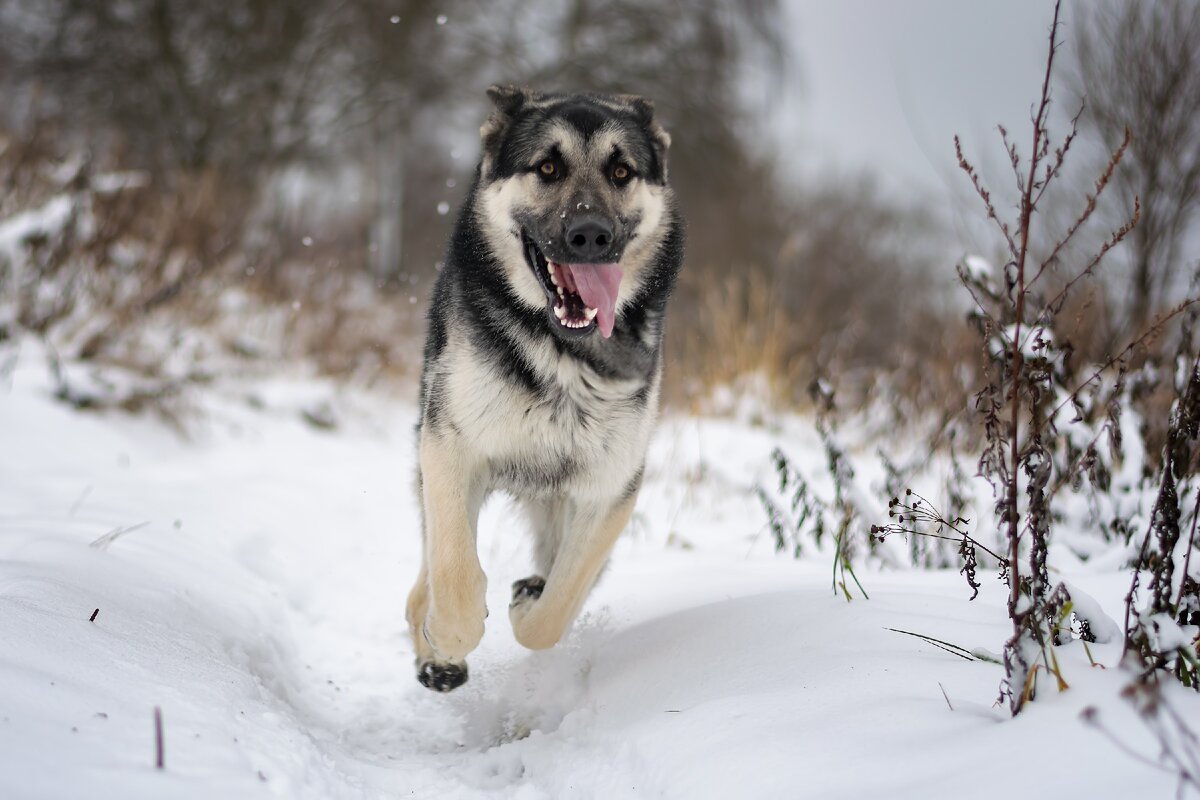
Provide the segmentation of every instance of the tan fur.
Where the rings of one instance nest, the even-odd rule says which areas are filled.
[[[435,657],[434,650],[425,638],[423,630],[428,609],[429,589],[427,570],[423,562],[416,580],[408,596],[406,608],[406,617],[418,664],[429,661]]]
[[[426,611],[422,633],[424,641],[440,661],[459,662],[476,647],[484,632],[486,577],[478,560],[475,544],[475,524],[479,505],[471,503],[470,493],[475,489],[469,481],[461,447],[451,437],[423,434],[420,446],[422,491],[426,531],[423,576],[427,586]]]
[[[577,545],[559,553],[540,599],[515,602],[510,608],[510,619],[516,639],[525,647],[537,650],[550,648],[558,642],[578,613],[604,566],[615,541],[628,523],[636,502],[636,494],[609,507],[586,504],[575,507],[569,517],[573,535],[579,539]]]

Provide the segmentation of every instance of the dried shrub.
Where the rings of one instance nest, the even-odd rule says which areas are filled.
[[[979,337],[983,386],[975,393],[974,420],[982,436],[978,473],[991,484],[994,500],[993,517],[1005,555],[988,552],[1000,566],[1009,591],[1008,611],[1014,630],[1004,649],[1006,680],[1002,690],[1014,715],[1036,695],[1039,671],[1053,676],[1060,690],[1067,686],[1052,648],[1070,637],[1073,602],[1066,586],[1052,583],[1046,559],[1055,522],[1053,502],[1060,490],[1082,490],[1085,480],[1093,499],[1111,493],[1111,472],[1122,456],[1122,409],[1128,407],[1138,382],[1129,380],[1130,359],[1146,353],[1148,344],[1160,339],[1169,322],[1195,306],[1189,299],[1160,316],[1126,346],[1093,368],[1080,366],[1070,337],[1078,320],[1071,306],[1081,284],[1095,273],[1105,256],[1127,238],[1138,222],[1139,206],[1135,198],[1130,215],[1092,253],[1081,255],[1074,241],[1096,213],[1100,198],[1112,182],[1129,148],[1129,134],[1117,145],[1071,221],[1056,233],[1047,230],[1045,206],[1050,188],[1060,179],[1077,134],[1078,114],[1063,139],[1053,142],[1048,126],[1051,78],[1059,45],[1058,4],[1056,6],[1040,97],[1032,116],[1032,143],[1025,157],[1003,125],[998,129],[1019,194],[1015,218],[1008,218],[956,139],[957,158],[1004,246],[1006,262],[999,272],[976,258],[959,265],[959,278],[975,305],[970,317]],[[970,589],[975,590],[980,536],[967,533],[965,518],[948,518],[918,495],[915,500],[892,499],[890,514],[898,521],[873,529],[878,536],[894,533],[956,539]],[[1176,472],[1168,465],[1181,448],[1179,437],[1169,440],[1155,517],[1142,549],[1147,555],[1152,532],[1159,547],[1151,592],[1161,605],[1171,581],[1170,566],[1179,540]],[[1195,426],[1184,387],[1172,429],[1193,433]],[[1114,520],[1113,529],[1127,535],[1129,522]],[[1090,622],[1079,622],[1081,636],[1089,634]]]

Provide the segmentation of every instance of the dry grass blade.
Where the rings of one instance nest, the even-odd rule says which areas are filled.
[[[894,632],[915,637],[966,660],[971,661],[975,661],[979,660],[968,650],[959,646],[925,635],[909,631],[887,627],[884,629]]]

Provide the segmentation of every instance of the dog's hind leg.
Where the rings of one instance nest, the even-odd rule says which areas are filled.
[[[562,531],[562,537],[545,580],[539,585],[535,577],[514,583],[510,616],[515,636],[520,643],[529,649],[546,649],[556,644],[579,612],[587,596],[606,563],[613,544],[630,519],[636,500],[636,491],[610,504],[583,504],[575,506],[567,521],[571,529]]]
[[[417,583],[409,597],[408,617],[418,661],[418,680],[427,687],[439,691],[451,691],[467,680],[466,655],[478,645],[484,631],[486,579],[476,552],[476,523],[483,495],[473,484],[471,470],[461,457],[453,439],[422,431],[420,451],[424,526],[424,564]]]
[[[546,582],[544,576],[548,575],[553,565],[562,541],[569,514],[569,502],[564,498],[543,496],[523,499],[522,505],[529,519],[533,535],[535,574],[514,582],[512,589],[513,605],[535,599],[540,596]]]
[[[555,560],[563,538],[569,516],[569,501],[560,497],[538,497],[524,500],[522,504],[529,518],[534,537],[534,559],[537,575],[544,576],[548,574]]]

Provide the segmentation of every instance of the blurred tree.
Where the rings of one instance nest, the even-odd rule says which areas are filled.
[[[1133,133],[1133,142],[1117,174],[1118,194],[1127,205],[1120,212],[1128,219],[1135,196],[1141,203],[1141,219],[1125,243],[1130,250],[1131,266],[1128,289],[1115,294],[1125,300],[1125,333],[1137,333],[1171,300],[1171,292],[1187,285],[1187,266],[1195,264],[1195,239],[1188,241],[1190,225],[1200,208],[1200,0],[1157,0],[1153,3],[1109,2],[1080,5],[1081,17],[1076,36],[1076,60],[1073,78],[1075,91],[1085,99],[1086,109],[1080,127],[1110,151],[1119,144],[1127,127]]]
[[[153,168],[216,169],[230,177],[255,177],[290,160],[344,157],[336,137],[377,117],[383,106],[400,110],[388,119],[402,126],[420,105],[442,95],[452,70],[442,59],[434,9],[453,5],[456,0],[357,0],[349,3],[321,0],[302,4],[280,0],[125,0],[117,4],[87,0],[4,0],[0,5],[0,58],[12,65],[9,82],[39,85],[46,108],[79,132],[112,131],[126,141],[135,157]]]
[[[948,301],[929,268],[948,259],[935,216],[922,205],[902,206],[889,199],[867,175],[813,186],[798,197],[794,209],[794,226],[779,256],[784,268],[775,288],[785,306],[795,314],[793,339],[796,347],[809,348],[817,370],[831,372],[847,364],[880,371],[897,362],[912,339],[923,339],[919,318],[924,307],[944,307]]]
[[[483,87],[494,81],[522,83],[548,90],[581,89],[641,93],[655,100],[665,121],[677,131],[672,154],[673,179],[710,263],[764,262],[772,258],[782,233],[766,146],[746,107],[744,82],[751,67],[778,68],[783,55],[777,0],[691,0],[686,3],[631,0],[557,0],[535,4],[510,0],[316,0],[302,4],[281,0],[0,0],[0,63],[10,63],[9,84],[41,86],[43,110],[60,116],[65,126],[94,141],[98,131],[115,132],[144,165],[169,169],[216,169],[230,180],[260,181],[265,173],[288,163],[357,162],[377,181],[397,188],[378,197],[377,213],[400,213],[405,160],[442,157],[413,151],[452,124],[455,130],[466,124],[469,139],[483,109]]]
[[[37,99],[35,114],[51,119],[68,140],[100,153],[123,145],[126,164],[152,169],[162,192],[183,192],[188,174],[205,173],[226,208],[236,201],[261,252],[257,273],[261,286],[292,287],[294,282],[262,278],[266,271],[298,269],[306,255],[296,242],[338,243],[337,269],[370,270],[376,285],[402,291],[414,310],[444,245],[454,201],[464,191],[487,102],[483,90],[491,82],[518,83],[549,91],[595,90],[642,94],[655,102],[660,118],[672,133],[671,178],[689,223],[688,278],[677,304],[697,310],[725,276],[740,280],[753,271],[760,285],[771,285],[777,271],[800,269],[780,252],[798,225],[794,201],[777,176],[769,110],[750,101],[771,93],[747,88],[780,81],[786,56],[780,0],[308,0],[0,0],[0,89]],[[318,192],[337,184],[340,197],[323,198],[305,218],[288,210],[289,192]],[[331,208],[355,208],[321,231],[321,218]],[[703,326],[706,321],[681,314],[678,326]],[[0,113],[11,125],[22,112],[12,105]],[[239,230],[214,232],[236,240]]]

